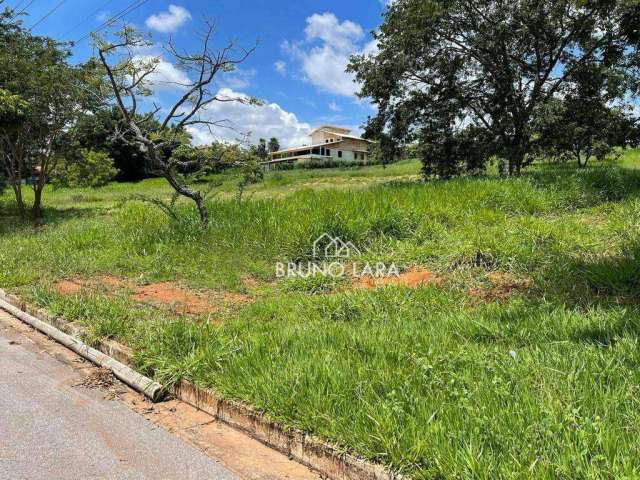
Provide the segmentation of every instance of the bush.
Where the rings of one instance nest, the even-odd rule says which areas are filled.
[[[329,159],[310,159],[300,160],[292,164],[292,168],[307,169],[336,168],[340,168],[363,167],[377,164],[380,163],[372,159],[366,160],[344,160],[331,158]]]
[[[52,182],[59,187],[99,187],[105,185],[116,177],[118,171],[114,166],[114,161],[109,155],[103,152],[82,149],[75,155],[71,155],[60,161],[56,169],[52,175]]]

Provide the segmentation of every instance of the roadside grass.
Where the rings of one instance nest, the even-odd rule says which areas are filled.
[[[120,203],[133,186],[113,185],[97,190],[48,192],[48,222],[37,230],[8,218],[0,221],[0,285],[91,329],[90,339],[115,338],[134,348],[138,368],[167,383],[183,377],[255,406],[279,421],[326,438],[347,449],[419,478],[634,478],[640,475],[640,352],[638,348],[640,265],[640,173],[632,167],[638,155],[630,150],[620,164],[577,169],[571,166],[544,165],[517,179],[482,178],[423,183],[414,178],[419,168],[416,161],[364,169],[271,172],[241,204],[223,195],[210,201],[212,224],[203,232],[190,205],[180,202],[181,222],[171,222],[159,211],[141,202]],[[362,260],[395,262],[403,268],[416,266],[436,273],[444,282],[412,289],[396,285],[371,290],[350,288],[349,281],[274,278],[274,262],[306,260],[316,237],[325,232],[355,243],[363,251]],[[52,287],[61,278],[89,278],[107,274],[126,277],[137,283],[175,281],[183,286],[249,294],[255,301],[214,316],[182,316],[132,301],[126,294],[85,291],[63,296]],[[493,296],[495,274],[527,280]],[[137,185],[148,194],[165,195],[163,183],[152,180]],[[232,178],[222,183],[232,192]]]

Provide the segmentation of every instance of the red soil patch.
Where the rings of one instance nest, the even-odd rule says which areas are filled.
[[[363,288],[374,289],[382,286],[391,285],[395,285],[406,286],[412,288],[416,288],[419,286],[432,283],[439,285],[442,283],[442,279],[431,272],[414,267],[409,270],[400,274],[399,276],[395,276],[378,278],[366,276],[356,280],[353,285],[357,288]]]
[[[64,280],[57,282],[54,286],[57,292],[62,295],[70,295],[78,293],[83,289],[96,290],[101,288],[112,292],[119,289],[126,288],[132,288],[131,282],[125,279],[113,276],[106,276],[92,279],[82,279]]]
[[[487,301],[499,301],[507,298],[515,292],[528,290],[533,284],[532,280],[527,278],[520,278],[505,272],[491,272],[486,275],[491,284],[491,288],[472,288],[467,293],[472,297]]]
[[[114,276],[104,276],[98,281],[105,286],[117,289],[124,288],[133,288],[133,284],[131,281]]]
[[[216,310],[215,307],[211,306],[207,298],[201,294],[186,291],[178,287],[173,282],[164,282],[162,283],[150,284],[137,288],[131,298],[136,301],[154,304],[167,305],[179,313],[194,314],[199,314],[210,313]]]
[[[229,304],[235,305],[249,302],[252,300],[249,296],[237,293],[232,293],[226,292],[222,294],[223,302]]]
[[[132,291],[130,298],[135,301],[151,304],[160,307],[168,307],[177,313],[182,314],[201,315],[216,312],[223,308],[249,302],[251,298],[245,295],[234,293],[224,293],[194,292],[183,289],[172,282],[156,283],[138,287],[130,280],[114,276],[105,276],[91,279],[83,279],[63,280],[55,284],[56,291],[62,295],[73,295],[85,290],[92,292],[106,290],[106,295],[110,296],[121,290],[127,289]]]
[[[79,293],[82,289],[82,285],[75,281],[67,280],[63,280],[56,283],[55,288],[58,293],[62,295],[73,295]]]

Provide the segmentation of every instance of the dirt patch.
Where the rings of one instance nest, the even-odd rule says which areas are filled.
[[[79,293],[82,289],[82,285],[78,282],[70,280],[63,280],[58,282],[54,285],[55,289],[59,294],[64,295],[73,295]]]
[[[101,277],[88,279],[67,279],[57,282],[54,286],[57,292],[62,295],[70,295],[78,293],[83,289],[92,290],[96,290],[101,289],[111,293],[124,288],[132,288],[133,286],[132,282],[126,279],[114,276],[105,276]]]
[[[84,378],[78,383],[73,385],[74,387],[78,386],[89,389],[102,389],[107,390],[113,387],[115,383],[115,378],[110,369],[100,368],[94,371]]]
[[[189,292],[180,288],[171,282],[163,282],[143,286],[137,288],[131,298],[136,301],[158,305],[170,306],[174,311],[184,314],[194,314],[196,315],[215,312],[216,308],[211,305],[206,297],[199,293]]]
[[[132,280],[114,276],[103,276],[89,279],[82,279],[62,280],[54,285],[55,290],[62,295],[72,295],[80,293],[81,291],[106,293],[107,296],[112,296],[119,292],[125,291],[135,301],[149,304],[163,308],[168,308],[179,314],[200,315],[218,312],[222,309],[230,308],[252,301],[251,297],[242,294],[227,292],[191,291],[182,288],[173,282],[167,282],[155,283],[137,287]]]
[[[221,294],[223,303],[230,305],[239,305],[251,302],[252,298],[246,295],[235,293],[225,292]]]
[[[531,288],[533,282],[530,278],[516,277],[508,272],[496,272],[487,273],[487,278],[491,285],[487,288],[475,288],[469,289],[468,293],[471,297],[488,302],[503,300],[507,298],[516,292],[521,291],[525,291]]]
[[[251,276],[247,276],[242,279],[242,281],[243,285],[247,288],[254,288],[258,286],[259,282],[255,278]]]
[[[133,288],[133,283],[129,280],[114,276],[104,276],[99,279],[99,281],[103,286],[108,287],[115,289],[128,288]]]
[[[413,288],[432,283],[438,285],[442,284],[442,278],[429,271],[420,269],[414,267],[396,276],[378,278],[367,276],[357,279],[353,284],[354,287],[372,289],[388,285],[398,285]]]

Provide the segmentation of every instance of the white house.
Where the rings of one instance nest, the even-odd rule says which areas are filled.
[[[350,135],[350,130],[335,126],[326,125],[318,128],[311,133],[311,144],[303,146],[290,148],[270,153],[270,159],[262,164],[269,165],[307,159],[338,159],[347,161],[366,160],[369,158],[369,150],[370,146],[373,142],[359,137]]]

